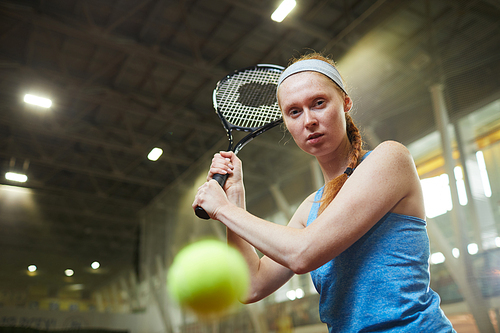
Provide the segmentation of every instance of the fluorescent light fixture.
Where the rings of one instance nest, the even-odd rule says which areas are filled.
[[[53,102],[49,99],[33,95],[29,94],[26,94],[24,97],[24,102],[35,105],[45,108],[47,108],[51,107],[52,103]]]
[[[452,254],[454,258],[459,258],[460,254],[460,250],[457,248],[453,248],[452,250]]]
[[[162,155],[163,151],[161,148],[160,148],[154,147],[147,156],[149,160],[154,161],[158,160],[158,158]]]
[[[482,151],[478,151],[477,153],[476,151],[476,157],[478,164],[483,186],[485,196],[487,197],[491,197],[492,193],[488,175],[485,162],[483,153]]]
[[[66,269],[64,273],[65,273],[65,275],[69,277],[74,275],[74,271],[71,269]]]
[[[37,266],[35,265],[29,265],[28,267],[28,271],[31,272],[35,272],[37,270]]]
[[[469,245],[468,243],[467,249],[469,253],[469,254],[474,255],[478,253],[478,245],[475,243],[470,243]]]
[[[95,270],[99,268],[100,267],[100,263],[96,261],[95,261],[91,264],[91,268]]]
[[[441,215],[447,213],[445,212],[451,211],[453,207],[449,183],[448,174],[442,174],[442,175],[430,178],[422,179],[421,183],[424,196],[424,202],[426,214],[427,218],[433,218]]]
[[[278,22],[282,22],[284,19],[291,11],[296,5],[296,1],[294,0],[283,0],[283,1],[279,6],[273,13],[271,16],[271,20]]]
[[[26,175],[12,172],[8,172],[5,174],[5,178],[12,181],[21,182],[26,182],[28,178]]]
[[[445,257],[443,253],[441,252],[436,252],[432,254],[431,253],[430,260],[431,264],[439,264],[444,262],[445,261]]]
[[[459,200],[460,205],[464,206],[467,205],[468,201],[467,194],[465,186],[465,182],[464,180],[462,168],[460,166],[456,166],[454,169],[454,173],[456,181],[457,188]]]
[[[286,292],[286,296],[289,300],[293,300],[292,301],[296,299],[296,291],[294,290],[290,290]]]
[[[84,285],[82,284],[75,284],[68,286],[69,291],[70,290],[74,290],[74,291],[78,290],[82,290],[84,289]]]

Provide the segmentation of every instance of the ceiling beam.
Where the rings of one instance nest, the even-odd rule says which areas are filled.
[[[96,85],[89,87],[95,93],[91,94],[87,94],[79,88],[81,84],[80,79],[72,77],[47,69],[34,69],[23,64],[10,61],[2,61],[0,58],[0,66],[5,68],[18,69],[22,74],[35,77],[57,94],[63,96],[72,96],[72,98],[104,106],[137,115],[150,117],[151,119],[169,123],[175,126],[188,126],[198,131],[208,133],[220,133],[220,126],[215,126],[209,123],[205,123],[201,124],[192,122],[189,119],[185,120],[181,117],[174,117],[170,115],[166,115],[159,110],[153,107],[156,102],[155,96],[149,96],[141,92],[119,90],[113,87]],[[165,108],[186,111],[184,112],[193,114],[197,112],[187,109],[185,105],[175,105],[164,100]],[[18,83],[24,76],[18,73],[13,73],[12,75],[6,74],[4,78],[10,77]],[[50,79],[54,79],[58,82],[64,82],[65,86],[55,85]],[[143,102],[147,100],[151,100],[150,105],[145,106]],[[95,94],[96,91],[105,93],[103,94]],[[140,101],[134,98],[139,97]],[[177,112],[179,115],[183,112]]]
[[[260,16],[266,20],[263,22],[269,22],[269,24],[278,24],[291,29],[302,32],[312,37],[325,41],[331,40],[331,32],[303,22],[298,20],[293,19],[293,17],[288,17],[280,23],[272,22],[271,17],[272,11],[270,12],[261,9],[247,2],[243,2],[239,0],[224,0],[228,3],[243,10]]]
[[[16,132],[26,132],[26,137],[28,138],[30,133],[34,133],[46,136],[55,137],[70,143],[82,143],[97,147],[101,147],[109,150],[122,152],[143,158],[149,151],[152,147],[134,146],[130,146],[114,143],[107,142],[100,139],[96,139],[86,136],[71,134],[64,130],[55,128],[51,129],[45,129],[34,123],[21,123],[6,117],[0,116],[0,124],[13,126]],[[184,157],[174,156],[166,152],[162,157],[162,162],[166,163],[170,163],[183,166],[189,166],[193,161]],[[24,139],[24,141],[33,142],[30,139]],[[44,153],[40,156],[46,156]],[[48,163],[51,159],[47,159]]]
[[[126,183],[155,188],[163,188],[169,184],[161,181],[150,181],[137,177],[129,176],[122,174],[96,170],[91,168],[74,165],[57,161],[49,161],[39,158],[35,158],[32,156],[17,152],[15,157],[20,158],[29,159],[32,164],[37,164],[47,166],[77,173],[83,176],[88,176],[90,175],[101,178],[114,180]],[[0,152],[0,156],[8,159],[12,157],[12,153]]]
[[[11,17],[24,22],[27,21],[36,26],[55,31],[67,36],[88,42],[97,46],[101,46],[131,55],[136,55],[176,68],[181,68],[189,72],[209,78],[219,79],[227,74],[227,69],[223,69],[207,66],[203,64],[197,64],[193,67],[194,59],[178,54],[175,60],[172,56],[166,56],[154,47],[144,45],[130,38],[102,33],[101,29],[95,30],[82,25],[81,22],[73,21],[71,25],[58,21],[46,15],[39,13],[34,10],[15,10],[4,7],[0,7],[0,12],[4,15]],[[67,17],[67,21],[72,20]]]

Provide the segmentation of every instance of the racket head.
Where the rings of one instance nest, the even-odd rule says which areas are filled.
[[[278,81],[284,67],[276,65],[260,64],[235,71],[218,82],[213,93],[213,99],[214,107],[227,133],[229,140],[229,150],[233,150],[237,154],[241,148],[257,136],[282,123],[282,115],[277,102],[276,94]],[[231,133],[234,129],[250,133],[233,146],[233,137]],[[204,219],[209,219],[209,215],[199,206],[194,209],[197,216]],[[214,179],[223,187],[227,177],[227,175],[214,175]]]
[[[228,75],[218,82],[213,93],[213,98],[214,108],[227,131],[229,136],[231,136],[230,132],[235,129],[240,131],[253,132],[266,127],[273,127],[277,124],[282,122],[282,115],[278,105],[276,96],[277,84],[284,67],[276,65],[263,64],[253,66],[238,70]]]

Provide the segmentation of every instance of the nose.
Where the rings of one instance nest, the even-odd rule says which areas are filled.
[[[305,111],[304,109],[305,123],[305,127],[308,128],[312,127],[317,125],[317,120],[313,112],[310,111],[312,110],[307,109]]]

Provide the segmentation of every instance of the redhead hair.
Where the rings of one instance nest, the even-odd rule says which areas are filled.
[[[345,112],[346,126],[346,132],[351,145],[351,149],[348,156],[349,163],[348,164],[348,168],[355,169],[361,161],[362,155],[362,139],[359,131],[348,112]],[[343,173],[330,181],[325,186],[318,213],[318,217],[333,200],[350,175]],[[313,52],[304,55],[299,58],[295,58],[290,61],[290,65],[299,61],[311,59],[315,59],[325,61],[336,68],[335,63],[333,60],[317,52]],[[346,94],[336,83],[335,86],[341,95],[342,94],[345,98]]]

